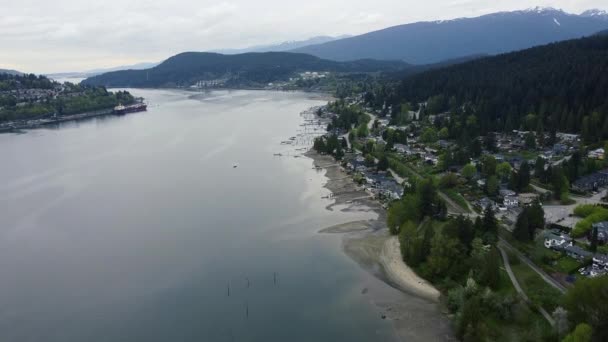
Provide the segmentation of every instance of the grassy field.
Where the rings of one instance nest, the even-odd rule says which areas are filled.
[[[462,195],[460,195],[456,189],[446,189],[441,191],[446,195],[453,201],[457,204],[464,210],[468,213],[470,213],[471,212],[468,206],[466,201]]]
[[[493,315],[484,316],[484,322],[486,326],[491,333],[490,335],[493,341],[505,342],[516,341],[535,341],[540,339],[551,332],[552,328],[548,323],[537,311],[532,309],[521,299],[518,304],[515,304],[510,313],[510,319],[498,319]],[[501,263],[500,272],[500,286],[496,291],[502,298],[513,297],[519,298],[505,268]],[[513,255],[508,256],[511,261],[516,260],[515,264],[517,264],[518,259]]]
[[[575,272],[581,267],[581,263],[576,260],[572,258],[567,256],[564,256],[557,260],[555,267],[555,269],[559,272],[569,274],[571,274]]]
[[[514,273],[523,290],[534,304],[542,307],[549,312],[553,312],[558,305],[561,297],[561,293],[547,283],[533,270],[526,264],[519,262],[520,263],[512,263],[511,266]]]

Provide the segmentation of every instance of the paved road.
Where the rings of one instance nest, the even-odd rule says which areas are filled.
[[[514,287],[518,293],[528,304],[532,303],[529,298],[521,287],[519,283],[512,270],[507,253],[505,251],[502,246],[498,245],[498,248],[501,254],[505,268]],[[555,322],[549,313],[543,308],[539,306],[538,310],[549,323],[550,325],[555,326]]]
[[[528,258],[524,255],[518,250],[505,240],[501,237],[499,237],[499,246],[505,247],[510,251],[516,255],[519,259],[525,263],[540,276],[543,280],[563,294],[568,290],[565,287],[554,279],[541,269]]]

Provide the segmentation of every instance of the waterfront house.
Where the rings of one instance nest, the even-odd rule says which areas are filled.
[[[579,140],[579,134],[559,133],[560,132],[556,133],[556,138],[557,138],[561,141],[571,143],[573,143]]]
[[[493,155],[497,163],[500,163],[505,161],[505,157],[503,155],[499,154],[495,154]]]
[[[568,235],[560,234],[556,234],[552,232],[549,232],[545,234],[544,242],[544,246],[547,248],[552,249],[558,249],[564,246],[571,244],[572,240]]]
[[[404,191],[403,187],[399,185],[396,181],[392,180],[387,181],[383,182],[379,185],[382,195],[391,200],[396,200],[401,199],[404,193]]]
[[[599,190],[599,188],[608,185],[608,170],[603,170],[581,178],[577,180],[573,183],[573,188],[577,189],[577,190],[586,192],[595,191]]]
[[[568,147],[565,144],[557,143],[553,146],[552,152],[557,155],[561,155],[566,153],[568,151]]]
[[[395,151],[401,154],[408,154],[408,153],[410,150],[408,146],[403,144],[394,144],[393,148],[394,148]]]
[[[483,197],[475,202],[475,205],[482,209],[483,210],[485,210],[489,207],[493,209],[492,210],[496,211],[499,206],[498,205],[498,204],[489,198],[487,197]]]
[[[592,159],[604,160],[605,150],[602,148],[598,148],[598,149],[588,152],[588,157]]]
[[[592,228],[596,229],[597,229],[598,233],[598,242],[604,244],[608,242],[608,221],[604,221],[602,222],[596,223],[592,225]],[[589,232],[589,238],[591,238],[591,234],[593,234],[593,229]]]
[[[514,196],[505,196],[503,199],[503,205],[507,208],[512,208],[517,207],[519,206],[519,202],[518,197]]]
[[[598,266],[601,267],[608,268],[608,255],[602,254],[596,254],[593,258],[592,260],[593,264]]]
[[[440,148],[444,149],[448,149],[455,145],[451,142],[446,140],[439,140],[438,143],[440,147]]]
[[[561,250],[562,250],[569,256],[577,260],[582,261],[592,258],[593,254],[593,253],[589,252],[578,246],[571,244],[562,247]]]
[[[498,191],[500,192],[499,193],[500,197],[504,198],[507,197],[512,197],[517,196],[516,192],[513,191],[508,189],[502,189]]]
[[[534,193],[522,193],[518,195],[519,204],[523,206],[528,206],[535,202],[535,201],[539,199],[539,195]]]
[[[425,157],[425,163],[429,164],[430,165],[437,165],[438,163],[438,158],[435,156],[431,154],[427,154]]]

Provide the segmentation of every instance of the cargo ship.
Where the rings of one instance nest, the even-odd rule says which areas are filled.
[[[123,115],[128,113],[132,113],[146,111],[148,106],[144,103],[138,103],[132,105],[124,106],[120,104],[114,108],[113,113],[119,115]]]

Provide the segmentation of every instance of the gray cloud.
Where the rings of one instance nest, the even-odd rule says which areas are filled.
[[[31,72],[51,72],[83,70],[149,61],[158,61],[179,52],[241,47],[250,45],[274,43],[286,40],[303,39],[317,35],[357,34],[394,25],[417,21],[447,19],[466,16],[475,16],[496,11],[519,9],[537,6],[551,6],[577,13],[590,8],[608,8],[605,0],[538,0],[534,3],[527,0],[430,0],[426,1],[398,0],[377,0],[373,1],[353,0],[313,0],[309,2],[277,0],[230,0],[220,1],[198,0],[110,0],[95,2],[87,2],[80,0],[0,0],[0,68],[11,68]]]

